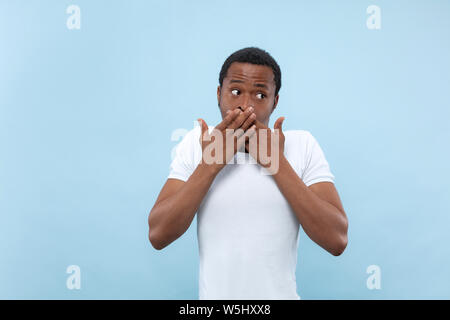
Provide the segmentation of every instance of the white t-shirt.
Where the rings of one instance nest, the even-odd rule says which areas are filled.
[[[199,299],[300,299],[296,289],[296,270],[299,233],[299,223],[293,211],[280,191],[271,175],[262,174],[262,169],[248,153],[238,152],[233,160],[234,164],[228,164],[219,172],[197,211],[197,230],[199,250]],[[304,130],[284,131],[285,139],[285,156],[297,174],[307,186],[324,181],[334,182],[334,176],[330,171],[329,165],[319,144],[309,132]],[[196,127],[187,133],[177,147],[168,178],[187,180],[196,168],[202,157],[201,147],[199,141],[200,127]],[[210,132],[214,127],[209,127]]]

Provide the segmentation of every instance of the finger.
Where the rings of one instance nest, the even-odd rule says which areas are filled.
[[[226,138],[228,142],[228,139],[233,139],[233,144],[235,147],[235,151],[236,153],[236,146],[238,146],[238,142],[239,138],[245,134],[245,132],[242,128],[232,129],[228,129],[227,127],[226,131],[227,133]],[[237,150],[240,150],[239,147]]]
[[[198,118],[197,120],[200,126],[202,134],[209,129],[208,128],[208,127],[206,123],[202,118]]]
[[[241,126],[241,128],[245,131],[254,123],[256,119],[256,115],[255,113],[251,113],[250,115],[244,122]]]
[[[218,124],[215,128],[219,130],[223,130],[228,127],[231,122],[239,115],[239,110],[235,110],[233,111],[227,112],[227,114],[220,124]]]
[[[256,132],[256,126],[254,123],[244,134],[240,136],[237,140],[236,147],[237,145],[237,150],[240,150],[244,145],[247,139],[249,140]]]
[[[274,124],[274,129],[279,129],[280,132],[282,132],[282,124],[285,119],[285,117],[282,117],[278,118]]]
[[[206,123],[203,119],[199,118],[197,120],[200,126],[201,129],[200,142],[204,136],[205,138],[205,133],[208,132],[208,127]]]
[[[232,123],[228,126],[228,128],[235,129],[239,128],[252,113],[254,109],[252,107],[248,107],[243,113],[239,108],[239,116],[234,119]]]
[[[255,120],[256,129],[268,129],[268,127],[266,126],[258,120]]]

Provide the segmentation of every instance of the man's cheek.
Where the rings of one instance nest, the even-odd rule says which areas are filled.
[[[265,112],[255,112],[256,116],[256,120],[257,120],[262,123],[263,123],[267,120],[270,115],[269,113]]]

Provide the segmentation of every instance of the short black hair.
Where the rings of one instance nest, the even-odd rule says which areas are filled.
[[[230,55],[225,61],[221,69],[219,77],[219,83],[222,88],[223,81],[231,64],[234,62],[248,63],[258,65],[263,65],[271,67],[273,71],[275,84],[276,86],[275,92],[275,96],[277,95],[281,87],[281,72],[280,68],[278,64],[272,56],[266,51],[256,47],[248,47],[239,50]]]

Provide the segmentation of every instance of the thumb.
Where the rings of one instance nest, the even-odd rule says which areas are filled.
[[[282,124],[285,119],[285,117],[281,117],[277,119],[274,125],[274,129],[279,129],[281,134],[282,130]]]
[[[201,135],[203,136],[206,130],[207,132],[208,128],[208,127],[206,123],[203,119],[199,118],[197,120],[200,126],[201,130]]]

